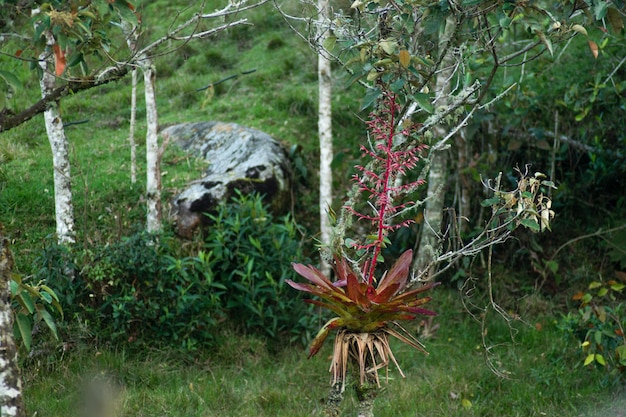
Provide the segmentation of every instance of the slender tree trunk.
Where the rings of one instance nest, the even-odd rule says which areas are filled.
[[[131,182],[132,184],[136,183],[136,174],[137,170],[136,155],[136,144],[134,136],[136,125],[137,90],[137,86],[138,82],[137,77],[137,67],[134,65],[131,74],[131,108],[129,134],[130,153],[131,161]],[[136,54],[137,48],[137,42],[139,37],[138,28],[126,20],[122,22],[122,30],[126,38],[127,44],[130,50],[134,54]]]
[[[424,279],[428,279],[435,269],[434,261],[436,258],[440,242],[441,226],[443,216],[444,198],[444,189],[447,178],[447,156],[443,150],[430,156],[430,166],[427,184],[428,189],[424,215],[424,222],[419,240],[419,249],[412,268],[412,277],[420,276]],[[435,91],[437,95],[435,106],[447,104],[451,90],[450,84],[453,73],[454,59],[452,49],[447,47],[456,29],[456,21],[454,16],[448,16],[444,31],[440,38],[439,45],[439,51],[446,51],[441,65],[441,69],[437,76]],[[441,125],[435,129],[435,137],[440,139],[446,136],[449,126]]]
[[[457,228],[459,232],[463,232],[467,231],[469,222],[465,219],[470,219],[471,215],[470,195],[472,183],[469,174],[463,171],[468,166],[471,155],[471,148],[466,136],[466,129],[462,127],[457,136],[456,134],[455,142],[457,149],[457,181],[459,189],[458,196]]]
[[[156,101],[156,70],[151,59],[147,55],[143,54],[138,57],[138,64],[144,73],[144,91],[146,111],[146,160],[147,166],[146,197],[147,209],[146,230],[151,233],[159,232],[162,227],[161,182],[160,163],[161,155],[158,144],[158,115]],[[122,27],[129,48],[134,54],[137,50],[138,29],[126,21]],[[131,160],[133,157],[132,142],[131,144]],[[133,80],[133,91],[137,90]],[[131,138],[134,133],[131,127]],[[131,111],[131,120],[134,107]]]
[[[331,225],[328,210],[332,205],[332,176],[331,163],[333,158],[331,108],[331,63],[321,47],[318,57],[318,75],[319,97],[318,129],[320,153],[320,173],[319,200],[321,243],[327,246],[331,244]],[[328,0],[318,0],[318,5],[320,16],[320,22],[326,22],[328,15]],[[323,45],[327,35],[325,25],[320,24],[318,28],[319,44]],[[326,275],[330,274],[330,265],[322,256],[322,270]]]
[[[74,214],[72,198],[69,150],[69,145],[65,135],[62,119],[59,110],[58,102],[50,103],[48,110],[44,111],[44,117],[47,134],[51,148],[53,160],[56,230],[58,242],[62,244],[74,242]],[[51,71],[54,71],[52,63],[52,49],[55,44],[55,40],[50,30],[43,33],[47,40],[47,49],[39,56],[39,64],[43,71],[40,81],[41,93],[44,98],[54,90],[56,78]]]
[[[131,90],[131,113],[130,117],[129,140],[130,149],[131,177],[131,183],[134,184],[136,183],[137,168],[136,155],[136,148],[137,148],[134,136],[136,127],[136,123],[137,81],[137,70],[135,67],[132,71],[131,76],[132,83]]]
[[[160,163],[157,128],[158,130],[158,119],[156,101],[155,83],[156,79],[156,71],[152,64],[151,60],[146,58],[141,65],[144,73],[145,95],[146,115],[147,121],[146,144],[147,177],[146,188],[147,212],[147,232],[157,232],[161,230],[161,216],[162,212],[161,201],[161,186]]]
[[[5,417],[25,417],[26,413],[23,403],[21,381],[18,365],[17,356],[17,350],[13,336],[13,324],[9,284],[13,265],[13,261],[9,246],[8,240],[2,236],[2,231],[0,228],[0,416]]]

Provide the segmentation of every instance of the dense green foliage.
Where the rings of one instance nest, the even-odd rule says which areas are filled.
[[[143,346],[154,341],[192,350],[213,341],[218,328],[226,321],[240,330],[281,341],[290,340],[306,341],[311,328],[311,320],[298,296],[286,295],[285,279],[295,277],[289,263],[294,259],[302,259],[299,228],[289,216],[274,220],[259,196],[240,196],[229,203],[221,204],[210,217],[216,223],[206,232],[204,248],[189,256],[181,256],[177,253],[175,238],[167,236],[154,236],[139,232],[104,246],[74,247],[70,252],[65,247],[53,245],[45,249],[37,261],[35,279],[55,288],[68,318],[84,322],[92,336],[101,343],[139,343]]]
[[[260,197],[249,197],[240,195],[230,204],[219,205],[217,213],[208,215],[213,222],[204,239],[210,260],[207,266],[223,287],[222,302],[232,322],[248,332],[260,334],[279,339],[281,335],[289,334],[294,339],[305,341],[310,337],[311,325],[310,309],[305,308],[300,297],[294,295],[284,281],[296,276],[290,264],[295,260],[304,258],[300,247],[302,232],[289,215],[275,220],[263,205]]]

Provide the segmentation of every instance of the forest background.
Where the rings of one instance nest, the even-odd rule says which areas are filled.
[[[260,129],[287,144],[294,159],[297,184],[289,218],[267,214],[259,199],[243,197],[215,213],[220,225],[191,241],[178,241],[167,228],[157,245],[145,245],[153,239],[144,233],[144,182],[130,183],[128,127],[130,79],[65,98],[61,106],[71,146],[77,241],[71,250],[56,244],[50,154],[43,123],[37,118],[0,135],[0,217],[13,246],[16,277],[40,289],[46,284],[58,294],[64,313],[61,317],[45,296],[38,302],[54,317],[58,338],[48,331],[43,314],[35,315],[34,338],[21,352],[28,414],[74,415],[84,378],[102,372],[114,382],[124,415],[182,414],[177,415],[304,415],[317,408],[325,393],[325,365],[318,360],[304,361],[302,350],[317,321],[281,281],[292,276],[290,262],[316,258],[315,241],[318,215],[316,193],[317,149],[316,54],[292,31],[270,3],[245,14],[254,25],[236,27],[207,40],[185,44],[167,59],[156,60],[160,125],[190,121],[222,120]],[[626,266],[625,172],[623,31],[615,30],[607,16],[605,32],[598,28],[560,44],[525,67],[508,69],[492,86],[494,92],[504,91],[514,79],[518,84],[492,106],[477,113],[465,132],[473,140],[465,167],[456,166],[445,189],[447,206],[454,208],[462,187],[476,197],[471,211],[480,223],[481,202],[488,197],[480,181],[503,172],[505,179],[515,179],[515,166],[548,173],[559,188],[551,194],[556,217],[550,234],[521,233],[494,251],[494,297],[514,321],[485,309],[486,258],[479,256],[456,265],[433,295],[438,317],[415,326],[432,353],[426,358],[398,347],[408,379],[393,379],[380,407],[382,415],[436,414],[445,415],[544,415],[579,415],[611,400],[621,383],[623,368],[617,347],[623,346],[624,307],[622,291]],[[364,135],[363,93],[337,65],[333,69],[334,186],[338,210],[360,156],[359,147]],[[21,89],[6,83],[9,107],[19,108],[39,96],[36,76],[14,56],[11,41],[3,43],[2,69],[18,75]],[[169,147],[162,162],[165,201],[202,170],[203,164]],[[149,28],[163,34],[171,21],[158,19],[186,11],[184,3],[156,1],[142,7],[145,17],[164,24]],[[393,240],[390,256],[413,244],[422,224],[417,217],[417,225]],[[235,78],[199,93],[198,89],[236,74]],[[351,2],[337,2],[334,7],[349,14]],[[300,380],[317,387],[303,393]],[[277,284],[258,269],[282,278]],[[145,129],[139,104],[138,131]],[[137,281],[151,281],[138,293]],[[271,247],[279,240],[281,245],[263,253],[257,249]],[[24,313],[16,298],[16,317]],[[67,280],[68,269],[78,278]],[[277,386],[263,384],[270,377]]]

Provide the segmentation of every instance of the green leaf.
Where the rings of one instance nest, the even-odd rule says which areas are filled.
[[[606,366],[606,362],[604,358],[601,354],[595,354],[595,359],[600,365],[605,366]]]
[[[35,312],[35,306],[33,301],[29,293],[25,292],[21,292],[20,295],[19,299],[20,303],[21,304],[28,310],[31,315]]]
[[[19,293],[20,287],[19,289],[19,284],[13,280],[11,280],[9,284],[10,286],[11,295],[14,296],[15,296]]]
[[[378,88],[371,88],[369,89],[368,89],[366,94],[363,100],[363,103],[360,110],[364,110],[372,106],[381,94],[382,93],[380,89]]]
[[[38,313],[52,332],[56,340],[57,339],[58,341],[58,337],[56,324],[53,318],[50,314],[45,308],[44,306],[38,304],[37,309]]]
[[[348,247],[346,248],[351,248],[355,246],[358,243],[353,239],[349,238],[345,238],[344,241],[344,246]]]
[[[398,79],[390,84],[390,88],[393,92],[397,93],[401,91],[405,84],[405,80],[401,78]]]
[[[49,294],[52,298],[58,302],[59,302],[59,299],[56,293],[51,288],[46,285],[40,285],[40,289],[44,291]]]
[[[383,50],[386,53],[390,55],[394,53],[397,46],[397,42],[395,40],[391,39],[387,39],[379,41],[379,45]]]
[[[482,201],[481,204],[482,207],[489,207],[500,203],[501,201],[500,197],[496,196],[497,197],[492,197],[488,199]]]
[[[602,332],[600,331],[595,331],[594,336],[594,340],[597,345],[601,345],[602,339]]]
[[[331,35],[331,36],[326,37],[326,38],[323,43],[323,48],[328,51],[332,51],[334,48],[336,44],[337,39],[336,37]]]
[[[499,19],[499,24],[501,28],[505,29],[509,27],[512,21],[511,17],[505,16]]]
[[[126,1],[116,1],[113,6],[118,13],[119,17],[123,20],[127,21],[134,25],[138,24],[137,16]]]
[[[595,3],[594,10],[594,15],[597,21],[598,20],[602,20],[606,15],[608,11],[608,2],[604,1],[597,1],[599,2]]]
[[[546,262],[546,265],[550,270],[553,274],[556,274],[559,268],[559,266],[557,262],[553,260]]]
[[[51,295],[45,292],[41,292],[40,295],[40,296],[46,303],[51,304],[53,300]]]
[[[527,218],[521,220],[520,224],[525,227],[530,229],[530,230],[534,232],[538,232],[540,231],[540,227],[536,220],[532,218]]]
[[[413,97],[415,101],[419,106],[419,107],[425,111],[430,114],[432,114],[434,110],[434,107],[431,101],[431,98],[429,94],[423,93],[416,93]]]
[[[465,398],[463,398],[461,402],[462,407],[466,410],[468,410],[472,408],[472,404],[471,401]]]
[[[20,80],[12,73],[7,71],[1,70],[0,71],[0,78],[4,79],[4,80],[12,89],[17,90],[22,88],[23,86]]]
[[[26,349],[30,350],[31,345],[32,341],[32,329],[31,320],[29,316],[22,314],[18,314],[16,320],[17,327],[19,331],[20,336]]]
[[[589,354],[586,358],[583,365],[586,366],[587,366],[592,363],[595,359],[595,355],[593,354]]]
[[[615,350],[620,362],[620,364],[625,365],[626,365],[626,345],[619,345]]]
[[[35,43],[41,38],[44,31],[50,28],[50,16],[46,14],[44,14],[42,19],[36,23],[35,28],[36,28],[33,40],[34,40]]]

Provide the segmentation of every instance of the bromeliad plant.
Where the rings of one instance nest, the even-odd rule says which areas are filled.
[[[375,231],[362,244],[349,239],[359,259],[351,259],[342,251],[334,256],[333,269],[338,279],[334,282],[315,267],[294,263],[293,267],[308,283],[287,282],[291,287],[318,297],[307,301],[337,314],[321,328],[310,347],[310,357],[317,353],[331,331],[337,331],[331,365],[333,390],[330,394],[327,414],[338,415],[338,406],[344,392],[348,365],[352,364],[358,371],[357,395],[362,406],[370,409],[380,384],[378,373],[379,369],[387,369],[390,362],[394,363],[402,374],[389,345],[388,336],[392,336],[423,352],[424,348],[418,340],[400,326],[399,322],[435,313],[421,307],[431,299],[420,295],[437,284],[431,284],[412,289],[408,289],[410,267],[413,255],[411,250],[404,252],[390,269],[381,273],[377,267],[383,260],[381,251],[389,242],[388,233],[409,224],[412,220],[399,220],[414,204],[409,201],[396,203],[424,183],[420,180],[398,186],[398,179],[416,166],[425,145],[417,144],[405,150],[397,150],[396,143],[410,139],[414,125],[397,130],[399,109],[395,93],[388,92],[383,95],[378,111],[373,112],[367,125],[370,133],[370,148],[362,146],[363,156],[371,160],[367,166],[357,166],[358,174],[354,176],[359,192],[367,196],[370,212],[357,211],[352,204],[343,208],[360,220],[371,223]]]

